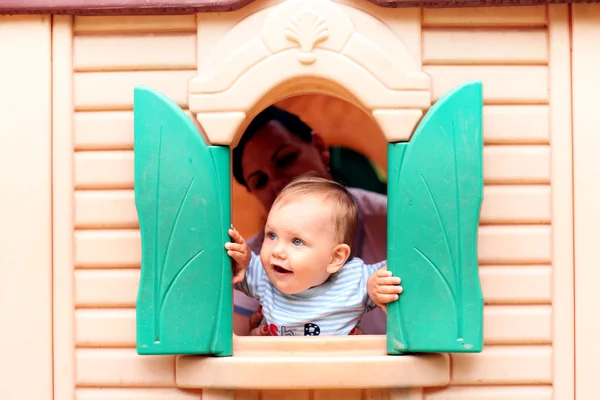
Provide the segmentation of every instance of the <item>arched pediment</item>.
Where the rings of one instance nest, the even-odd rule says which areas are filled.
[[[372,115],[379,123],[389,141],[407,140],[423,112],[430,106],[429,76],[423,73],[403,42],[380,21],[361,11],[352,12],[352,17],[340,6],[330,0],[289,0],[254,14],[234,26],[223,37],[197,76],[190,81],[190,109],[197,117],[212,144],[235,145],[240,125],[248,115],[252,115],[256,109],[295,94],[316,92],[334,95],[354,103]],[[382,46],[361,33],[356,25],[369,26],[386,33],[379,36],[395,43]],[[368,24],[354,24],[357,19],[369,19]],[[397,49],[392,54],[383,47]],[[406,127],[407,119],[412,126]]]

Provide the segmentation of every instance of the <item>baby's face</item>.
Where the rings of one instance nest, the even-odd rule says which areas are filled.
[[[315,195],[300,200],[290,199],[283,205],[276,203],[271,209],[265,227],[265,236],[260,255],[262,263],[268,277],[278,290],[286,294],[296,294],[323,283],[331,274],[326,270],[332,259],[332,251],[337,244],[335,232],[331,215],[332,211],[331,206]]]

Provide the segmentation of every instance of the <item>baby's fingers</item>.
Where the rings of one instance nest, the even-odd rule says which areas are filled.
[[[379,269],[375,272],[376,276],[381,278],[386,277],[392,276],[392,272],[387,270],[387,266],[385,266]]]
[[[376,296],[377,300],[376,303],[385,304],[395,301],[399,299],[399,296],[396,294],[386,294],[378,293]]]
[[[238,252],[243,253],[245,250],[245,246],[242,244],[228,242],[228,243],[225,244],[225,248],[229,251]]]
[[[384,276],[386,277],[377,277],[376,281],[377,285],[398,285],[401,283],[401,279],[398,277],[388,276]]]
[[[402,293],[403,289],[401,286],[391,285],[384,285],[378,287],[377,290],[378,293],[387,294],[398,294]]]
[[[227,254],[236,261],[242,260],[244,259],[244,255],[243,252],[232,250],[227,250]]]
[[[233,260],[239,264],[243,265],[246,257],[245,256],[244,254],[240,252],[228,250],[227,253]]]
[[[244,240],[240,233],[232,226],[229,230],[228,232],[233,241],[239,244],[243,244],[244,242]]]

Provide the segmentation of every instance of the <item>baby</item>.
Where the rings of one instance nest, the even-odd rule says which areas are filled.
[[[402,290],[399,277],[391,277],[391,272],[387,271],[385,261],[372,265],[366,265],[360,258],[353,258],[352,246],[358,223],[358,213],[356,205],[347,189],[335,182],[315,177],[302,177],[293,181],[282,190],[271,208],[265,227],[265,237],[259,257],[251,252],[243,237],[233,228],[228,232],[234,241],[225,245],[229,255],[234,261],[234,272],[233,283],[237,289],[257,299],[261,304],[264,318],[260,325],[272,336],[296,336],[347,335],[353,332],[363,313],[379,306],[385,310],[385,304],[397,300]]]

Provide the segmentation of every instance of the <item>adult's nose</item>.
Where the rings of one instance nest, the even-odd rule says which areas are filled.
[[[294,176],[289,176],[288,174],[281,172],[276,172],[273,177],[274,183],[274,187],[276,191],[276,195],[277,194],[295,178]]]
[[[279,181],[274,185],[274,195],[275,197],[279,195],[279,194],[287,184],[289,182]]]

